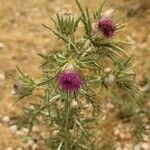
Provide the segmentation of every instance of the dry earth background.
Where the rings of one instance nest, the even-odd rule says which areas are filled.
[[[28,105],[29,102],[36,102],[36,98],[32,96],[29,98],[24,100],[15,106],[12,107],[13,102],[15,101],[12,86],[17,76],[15,66],[19,66],[23,71],[37,79],[39,78],[41,73],[39,68],[41,60],[37,54],[40,52],[47,52],[59,48],[62,44],[57,42],[57,38],[55,37],[48,31],[42,27],[42,23],[52,26],[50,16],[54,16],[55,13],[62,9],[71,10],[78,13],[78,10],[75,4],[74,0],[0,0],[0,150],[44,150],[48,149],[43,146],[42,139],[46,133],[46,128],[39,126],[34,128],[32,138],[27,136],[27,128],[22,128],[17,124],[24,121],[22,108]],[[150,6],[150,0],[110,0],[109,2],[107,14],[115,9],[128,14],[127,20],[129,23],[126,30],[123,35],[124,35],[125,39],[136,45],[133,49],[129,49],[131,53],[134,53],[136,64],[135,68],[137,75],[136,80],[142,84],[141,90],[145,92],[144,99],[146,102],[143,107],[150,110],[150,82],[148,82],[150,79]],[[125,122],[121,119],[118,118],[112,113],[115,107],[115,106],[107,100],[103,102],[105,112],[112,114],[106,122],[104,120],[104,127],[97,128],[98,132],[103,132],[103,136],[99,139],[101,143],[100,150],[150,150],[150,125],[149,118],[144,115],[135,123],[132,119]],[[91,10],[94,10],[98,4],[98,0],[82,0],[82,4],[89,6]],[[137,134],[131,131],[134,127],[136,123],[137,127]],[[142,137],[136,143],[135,140],[138,136],[138,135]],[[140,121],[142,117],[143,121]]]

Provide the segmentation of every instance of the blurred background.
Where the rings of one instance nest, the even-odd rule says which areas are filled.
[[[56,12],[65,11],[72,11],[74,15],[79,13],[74,0],[0,0],[0,150],[46,150],[46,149],[42,140],[47,134],[47,129],[42,126],[34,126],[32,137],[27,135],[28,129],[26,126],[26,121],[23,114],[23,110],[24,106],[28,106],[29,102],[36,102],[36,97],[31,96],[14,106],[12,106],[15,100],[13,88],[13,84],[17,78],[17,74],[15,66],[19,66],[26,73],[36,79],[40,78],[41,72],[39,68],[41,60],[37,53],[44,53],[58,49],[61,45],[56,37],[41,25],[46,24],[52,27],[53,25],[50,18],[54,16]],[[105,99],[102,104],[104,114],[106,114],[102,119],[102,124],[99,128],[95,129],[99,135],[100,150],[150,150],[150,112],[149,114],[150,106],[150,0],[109,0],[106,8],[107,8],[105,13],[110,14],[116,10],[127,14],[126,22],[128,22],[126,30],[118,36],[122,36],[127,41],[137,46],[129,47],[128,51],[134,55],[135,61],[136,80],[140,89],[140,94],[136,100],[144,112],[139,112],[129,101],[119,97],[112,92],[107,91]],[[98,0],[81,0],[82,4],[88,6],[92,12],[99,5]],[[116,100],[123,101],[125,103],[115,105]],[[23,127],[19,126],[21,122],[25,126]]]

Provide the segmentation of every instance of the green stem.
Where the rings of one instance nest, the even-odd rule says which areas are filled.
[[[70,111],[71,105],[70,107],[71,103],[70,98],[70,94],[71,93],[67,92],[66,106],[66,115],[65,128],[66,139],[65,142],[65,150],[69,150],[69,146],[68,148],[69,142],[68,143],[69,136],[69,123]]]

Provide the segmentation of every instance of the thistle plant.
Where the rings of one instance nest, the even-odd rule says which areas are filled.
[[[35,81],[26,75],[18,68],[20,75],[19,84],[14,85],[14,87],[17,91],[18,97],[17,102],[26,96],[33,94],[35,90],[40,90],[41,96],[40,94],[41,101],[31,109],[27,107],[26,111],[28,115],[30,126],[30,132],[33,126],[38,120],[47,126],[50,131],[50,137],[46,141],[50,149],[65,150],[82,150],[86,149],[93,150],[98,149],[96,142],[96,135],[93,130],[94,124],[97,124],[100,113],[100,107],[101,89],[105,87],[107,91],[114,87],[118,92],[129,96],[134,100],[134,95],[137,91],[136,85],[134,79],[133,65],[132,56],[129,56],[123,48],[123,47],[129,43],[122,41],[117,37],[120,31],[124,28],[123,17],[117,18],[113,15],[108,17],[103,16],[103,12],[105,1],[102,2],[97,10],[92,14],[87,8],[83,8],[78,0],[75,1],[80,11],[79,17],[75,17],[71,14],[57,14],[56,18],[52,18],[55,26],[54,30],[46,25],[42,25],[45,27],[58,37],[64,44],[64,49],[54,53],[46,54],[38,54],[43,60],[41,67],[43,75],[40,81]],[[80,28],[84,31],[80,36],[76,36],[76,34]],[[55,135],[51,134],[52,130],[57,131]],[[79,23],[84,26],[79,26]],[[19,93],[19,88],[22,91]]]

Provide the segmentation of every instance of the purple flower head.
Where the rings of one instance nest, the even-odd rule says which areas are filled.
[[[66,70],[60,73],[58,78],[58,82],[60,86],[61,88],[62,86],[62,89],[66,91],[75,92],[79,90],[80,89],[82,84],[82,80],[80,74],[74,70]]]
[[[103,18],[99,20],[98,23],[98,27],[100,31],[101,31],[104,36],[108,38],[113,36],[116,30],[116,26],[112,19],[108,18]]]

